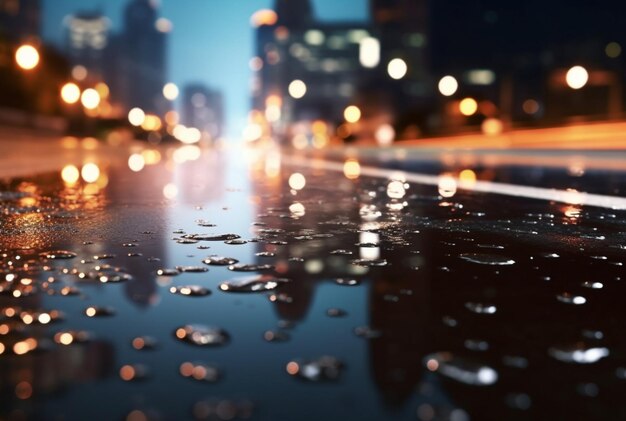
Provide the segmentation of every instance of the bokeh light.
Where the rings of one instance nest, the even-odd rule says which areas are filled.
[[[82,93],[81,98],[81,102],[84,107],[89,110],[93,110],[97,108],[101,100],[100,95],[95,89],[89,88]]]
[[[475,99],[467,97],[460,101],[459,106],[459,111],[465,116],[470,116],[474,115],[477,111],[478,109],[478,105]]]
[[[138,127],[142,125],[144,123],[145,119],[146,116],[144,111],[140,108],[135,107],[130,110],[128,114],[128,119],[131,125]]]
[[[40,60],[40,55],[36,48],[31,45],[26,44],[22,45],[16,50],[15,57],[16,62],[19,67],[25,70],[31,70],[35,68],[38,64]]]
[[[306,93],[307,89],[306,85],[303,81],[299,80],[295,80],[290,83],[288,87],[288,91],[290,95],[291,96],[296,99],[299,99],[303,97]]]
[[[300,190],[304,188],[306,184],[306,178],[300,173],[293,173],[289,178],[288,183],[290,187],[291,188],[295,190]]]
[[[88,183],[92,183],[97,181],[100,175],[100,170],[98,166],[94,163],[87,163],[82,167],[81,171],[81,175],[84,181]]]
[[[61,97],[64,102],[68,104],[75,104],[80,100],[81,94],[80,88],[75,83],[69,82],[64,85],[61,89]]]
[[[584,67],[580,66],[574,66],[568,70],[566,74],[566,82],[569,87],[576,90],[583,88],[587,84],[589,77],[588,71]]]
[[[344,117],[346,121],[350,123],[354,123],[358,122],[361,118],[361,111],[358,107],[354,105],[349,105],[351,106],[346,107],[344,111]]]
[[[489,136],[493,136],[501,134],[503,130],[503,124],[501,120],[497,118],[486,118],[481,125],[481,129],[484,134]]]
[[[176,100],[179,95],[179,89],[176,84],[170,82],[170,83],[165,84],[163,88],[163,96],[168,100],[172,101]]]
[[[69,164],[71,165],[67,165],[62,169],[61,174],[63,181],[69,185],[73,185],[74,184],[78,181],[80,177],[80,173],[77,167],[73,165]]]
[[[454,95],[457,91],[459,86],[457,80],[452,76],[448,75],[441,78],[438,84],[438,88],[440,93],[445,96],[450,96]]]
[[[403,78],[407,74],[408,70],[407,64],[404,60],[399,58],[396,58],[391,60],[388,64],[387,70],[389,75],[393,79],[398,80]]]

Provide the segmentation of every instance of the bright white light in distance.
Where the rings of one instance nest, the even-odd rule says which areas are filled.
[[[405,61],[399,58],[395,58],[389,62],[387,70],[389,75],[392,79],[398,80],[403,78],[407,73],[408,67]]]
[[[176,99],[178,97],[179,93],[179,89],[176,84],[170,82],[170,83],[165,84],[163,88],[163,94],[166,99],[172,101]]]
[[[347,122],[351,123],[355,123],[359,121],[361,117],[361,111],[357,106],[351,105],[344,110],[344,117]]]
[[[131,170],[135,172],[139,172],[143,169],[145,165],[145,161],[144,157],[140,154],[133,154],[129,157],[128,161],[128,165]]]
[[[589,75],[587,71],[584,67],[580,66],[574,66],[569,69],[566,75],[566,82],[569,87],[573,89],[580,89],[586,85],[589,79]]]
[[[303,81],[299,80],[293,80],[289,85],[288,89],[289,93],[293,98],[298,99],[302,98],[306,93],[307,89],[306,85]]]
[[[81,98],[81,102],[83,106],[87,109],[92,110],[98,107],[101,99],[99,93],[95,89],[89,88],[82,93]]]
[[[394,142],[395,134],[395,130],[391,125],[387,124],[383,124],[377,129],[375,133],[375,137],[377,142],[380,146],[387,146]]]
[[[293,173],[289,178],[288,182],[290,187],[295,190],[300,190],[304,188],[306,184],[306,179],[303,174],[297,173]]]
[[[448,75],[441,78],[439,82],[438,87],[440,93],[445,96],[452,96],[458,89],[458,81],[452,76]]]
[[[61,97],[64,102],[68,104],[74,104],[79,101],[81,95],[80,88],[76,84],[69,82],[64,85],[61,90]]]
[[[131,109],[128,114],[128,119],[131,125],[136,126],[140,126],[144,123],[145,119],[145,112],[141,109],[136,107],[132,109]]]
[[[360,41],[359,46],[359,60],[362,66],[368,68],[374,68],[379,64],[380,60],[380,43],[378,39],[371,37],[366,37]]]

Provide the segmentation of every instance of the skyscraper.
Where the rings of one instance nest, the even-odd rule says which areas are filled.
[[[78,13],[67,17],[64,22],[67,29],[66,40],[66,46],[70,62],[74,66],[80,65],[87,69],[90,80],[97,81],[103,80],[105,73],[105,68],[107,49],[109,42],[109,29],[111,24],[110,20],[99,11]]]
[[[117,85],[118,96],[126,108],[139,107],[148,112],[162,112],[169,107],[162,94],[162,89],[166,81],[166,30],[158,25],[158,15],[155,2],[150,0],[131,0],[124,12],[123,23],[123,32],[117,41],[116,48],[120,58],[119,67],[116,72],[120,75]]]
[[[201,84],[191,84],[184,87],[182,96],[183,108],[182,122],[185,126],[196,128],[209,135],[212,140],[217,139],[222,134],[224,119],[223,98],[221,93],[211,89]]]

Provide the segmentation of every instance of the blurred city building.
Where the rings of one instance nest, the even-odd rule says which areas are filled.
[[[217,139],[222,135],[224,122],[224,110],[223,97],[221,92],[212,89],[200,83],[186,85],[183,89],[182,102],[182,124],[188,127],[196,128],[213,140]]]
[[[168,109],[169,105],[163,96],[162,89],[166,82],[166,39],[171,25],[167,21],[159,19],[156,2],[148,0],[132,0],[125,9],[123,20],[123,31],[119,36],[114,46],[119,66],[111,76],[113,81],[116,75],[115,83],[116,93],[127,110],[137,106],[147,112],[162,113]]]
[[[99,11],[93,12],[83,12],[67,17],[64,23],[67,29],[66,46],[69,60],[73,66],[81,66],[85,69],[84,73],[91,80],[97,82],[105,80],[105,71],[107,59],[107,49],[110,39],[110,33],[111,21]]]
[[[370,0],[370,21],[329,23],[317,20],[311,3],[276,0],[273,10],[260,10],[251,19],[256,31],[256,55],[251,61],[253,98],[251,120],[254,129],[245,134],[249,141],[272,135],[298,146],[316,145],[314,124],[326,123],[329,140],[376,139],[381,145],[396,140],[480,130],[486,134],[497,134],[513,125],[557,125],[573,121],[621,117],[623,105],[623,63],[622,46],[626,41],[619,17],[626,11],[626,5],[612,0],[608,8],[557,0],[546,5],[538,0],[521,3],[504,3],[495,1],[471,2],[460,5],[450,0]]]
[[[22,42],[37,39],[40,33],[41,11],[40,0],[0,0],[0,37],[8,39],[15,42]]]

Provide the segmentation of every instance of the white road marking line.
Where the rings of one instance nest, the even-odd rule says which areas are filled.
[[[576,205],[591,206],[617,210],[626,210],[626,198],[622,197],[595,194],[570,190],[554,189],[519,185],[487,181],[477,181],[471,184],[455,178],[458,190],[464,190],[549,201]],[[361,176],[390,179],[401,175],[408,182],[426,185],[439,186],[440,176],[367,166],[360,166],[360,172]],[[300,158],[290,157],[288,164],[343,172],[343,163],[318,159],[307,160]]]

